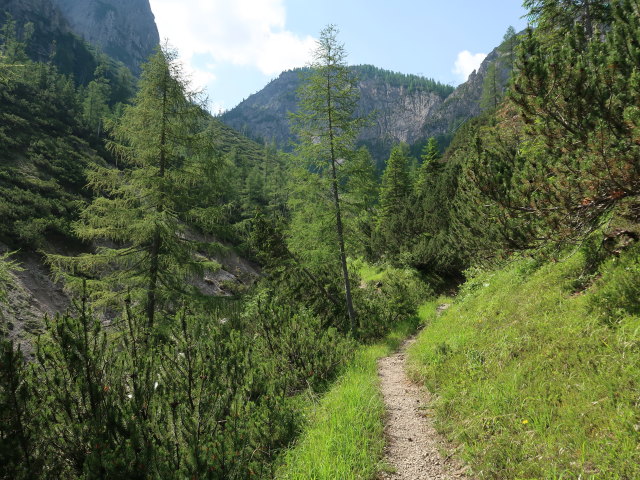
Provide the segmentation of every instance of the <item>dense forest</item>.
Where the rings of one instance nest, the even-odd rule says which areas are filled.
[[[461,286],[461,302],[496,280],[506,292],[513,278],[539,279],[540,272],[569,257],[571,299],[597,287],[583,311],[593,319],[575,336],[614,335],[637,357],[638,325],[640,283],[636,242],[640,236],[640,6],[636,0],[525,0],[531,26],[519,35],[510,28],[483,83],[482,114],[460,125],[446,151],[435,137],[420,145],[396,144],[380,172],[366,147],[357,147],[358,134],[371,119],[358,116],[358,82],[334,25],[324,28],[296,95],[299,109],[288,118],[298,141],[290,154],[245,138],[208,114],[200,94],[192,90],[172,47],[161,45],[135,78],[125,66],[86,46],[92,73],[74,71],[56,60],[31,59],[32,27],[7,20],[0,35],[0,241],[7,251],[0,258],[0,302],[7,302],[20,265],[15,252],[37,255],[69,296],[70,307],[24,335],[33,350],[26,354],[15,340],[16,319],[4,319],[0,329],[0,479],[140,478],[332,478],[288,473],[291,448],[308,428],[308,412],[359,358],[360,349],[380,341],[400,326],[418,327],[421,305]],[[581,451],[516,457],[533,468],[520,470],[499,454],[511,436],[490,450],[477,447],[497,424],[478,423],[461,433],[448,423],[444,427],[481,478],[638,478],[638,450],[638,381],[632,369],[621,371],[616,408],[627,416],[605,447],[621,453],[618,464],[598,455],[569,474]],[[471,338],[471,324],[457,331],[432,319],[436,329],[418,358],[430,364],[415,375],[453,404],[449,389],[472,392],[486,358],[476,350],[454,351],[460,336]],[[258,278],[223,285],[225,295],[211,295],[210,279],[232,251],[259,269]],[[452,90],[438,82],[372,69],[368,74],[447,97]],[[487,273],[523,261],[529,262],[510,278]],[[464,362],[465,374],[457,377],[455,362]],[[442,418],[455,416],[441,403]],[[507,85],[498,78],[507,71]]]

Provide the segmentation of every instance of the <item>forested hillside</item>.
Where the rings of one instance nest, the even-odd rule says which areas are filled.
[[[353,478],[408,478],[384,460],[384,422],[394,421],[381,400],[377,360],[393,351],[420,326],[424,328],[408,354],[410,374],[435,394],[428,406],[461,466],[452,478],[515,479],[631,479],[639,477],[638,351],[640,201],[640,6],[636,0],[525,0],[530,28],[518,35],[512,28],[469,81],[455,90],[430,79],[347,64],[347,51],[334,24],[321,30],[311,65],[301,71],[289,71],[220,119],[208,114],[201,94],[191,87],[175,49],[159,45],[135,77],[125,66],[69,33],[73,55],[57,44],[46,59],[37,50],[50,32],[39,23],[6,17],[0,44],[0,479],[138,478],[142,479]],[[418,452],[416,461],[450,462]]]

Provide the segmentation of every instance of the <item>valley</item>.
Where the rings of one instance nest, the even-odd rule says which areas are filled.
[[[640,184],[640,7],[635,0],[523,0],[527,29],[508,28],[486,54],[460,50],[456,67],[466,79],[447,83],[441,73],[400,73],[367,63],[406,35],[413,72],[423,69],[431,46],[413,42],[418,31],[389,22],[389,36],[363,29],[386,9],[332,11],[354,31],[329,24],[305,37],[309,23],[288,0],[239,5],[215,1],[176,8],[172,0],[4,0],[0,2],[0,464],[0,479],[393,479],[549,479],[630,480],[640,477],[640,404],[638,400]],[[249,77],[253,68],[272,80],[237,105],[215,116],[210,111],[215,103],[193,80],[215,82],[241,71]],[[159,38],[172,12],[184,54]],[[408,23],[419,15],[434,29],[431,13],[416,5],[414,12],[393,13]],[[301,47],[315,45],[303,68]],[[452,15],[437,19],[455,33]],[[363,16],[362,26],[350,23],[348,14]],[[193,9],[210,23],[194,23]],[[482,28],[495,29],[487,12]],[[443,36],[441,50],[457,40]]]

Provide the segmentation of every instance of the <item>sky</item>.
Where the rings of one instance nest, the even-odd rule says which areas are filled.
[[[218,0],[150,0],[161,38],[177,49],[194,89],[205,89],[211,112],[216,113],[232,108],[253,93],[257,92],[284,70],[305,66],[309,61],[320,31],[328,24],[335,24],[340,31],[339,39],[345,46],[350,64],[368,64],[394,71],[425,76],[453,86],[463,83],[489,52],[499,45],[508,27],[513,26],[518,32],[527,26],[520,0]]]

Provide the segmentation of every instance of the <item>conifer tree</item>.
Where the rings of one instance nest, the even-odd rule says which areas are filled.
[[[528,19],[538,27],[540,33],[561,39],[564,32],[571,30],[577,25],[582,25],[585,38],[591,38],[597,28],[607,23],[611,17],[611,6],[614,2],[606,0],[524,0],[523,6],[529,9]]]
[[[401,253],[407,244],[410,229],[408,225],[411,194],[412,189],[409,173],[409,166],[410,162],[409,147],[405,144],[398,144],[392,150],[381,180],[379,203],[376,225],[377,235],[383,251],[393,255]]]
[[[483,81],[483,86],[482,95],[480,103],[482,110],[496,110],[501,98],[501,91],[500,82],[498,76],[498,69],[497,62],[494,62],[489,65]]]
[[[198,96],[188,88],[175,52],[162,47],[143,68],[139,91],[132,106],[126,108],[123,116],[112,129],[113,139],[108,145],[120,161],[123,170],[95,165],[88,173],[89,186],[102,195],[96,198],[83,213],[75,228],[77,235],[87,242],[107,240],[114,243],[100,246],[95,253],[72,258],[49,256],[51,262],[72,287],[79,285],[80,276],[88,280],[89,291],[102,302],[121,301],[125,295],[144,308],[148,328],[153,327],[156,314],[160,308],[191,289],[185,281],[189,276],[206,268],[218,268],[213,262],[199,261],[195,257],[196,244],[186,239],[184,221],[192,207],[189,203],[191,186],[211,181],[201,174],[212,160],[206,139],[202,134],[203,111],[198,104]]]
[[[437,163],[441,156],[437,140],[433,137],[431,137],[423,148],[421,156],[422,162],[418,174],[414,189],[419,197],[428,191],[427,190],[433,181],[439,167]]]
[[[108,101],[111,94],[111,88],[108,80],[104,76],[104,69],[101,65],[96,71],[96,79],[90,82],[87,86],[82,104],[83,114],[84,120],[87,126],[99,137],[103,128],[103,122],[110,112]]]
[[[294,130],[299,138],[298,153],[305,161],[309,169],[317,172],[323,189],[330,192],[333,211],[333,224],[336,234],[336,247],[342,273],[346,304],[352,332],[356,331],[356,314],[353,305],[345,244],[345,232],[341,196],[343,167],[353,159],[355,140],[363,121],[355,116],[359,94],[356,80],[346,63],[346,52],[344,46],[337,40],[338,30],[334,25],[328,25],[321,33],[308,76],[299,90],[299,112],[293,116]]]
[[[503,42],[501,45],[499,50],[502,55],[506,57],[506,60],[503,61],[512,71],[515,59],[516,49],[518,43],[518,39],[517,34],[513,26],[509,26],[503,38]]]
[[[374,253],[373,236],[373,228],[375,213],[375,206],[377,202],[379,193],[378,177],[374,160],[366,147],[361,147],[354,156],[351,162],[345,165],[346,180],[344,187],[344,197],[345,212],[348,219],[346,241],[352,250],[372,260]]]
[[[637,140],[638,117],[633,115],[637,108],[639,89],[637,80],[640,69],[640,49],[638,45],[639,15],[637,2],[622,0],[607,2],[590,0],[556,1],[532,1],[525,2],[531,9],[530,17],[537,29],[528,31],[518,58],[518,74],[515,79],[513,99],[518,106],[531,134],[536,140],[527,146],[531,159],[529,181],[537,186],[535,209],[544,215],[551,225],[550,233],[568,238],[590,231],[623,199],[637,195],[640,190]]]

